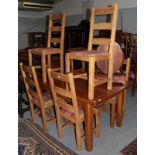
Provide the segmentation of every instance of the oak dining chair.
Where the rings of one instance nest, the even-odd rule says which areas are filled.
[[[32,55],[37,55],[41,56],[41,65],[37,66],[34,67],[36,68],[41,68],[42,70],[42,78],[43,82],[47,82],[47,70],[46,72],[47,67],[53,67],[51,68],[55,71],[59,71],[63,73],[64,71],[64,38],[65,24],[65,20],[66,16],[65,13],[61,13],[57,15],[49,15],[48,33],[47,43],[47,47],[43,48],[33,48],[28,50],[29,67],[33,65],[32,60]],[[58,59],[60,60],[59,67],[51,66],[51,56],[53,56],[54,55],[60,55],[60,57]],[[47,58],[47,63],[46,60],[46,56]],[[58,25],[60,26],[57,26]]]
[[[36,121],[37,113],[40,117],[41,116],[43,128],[47,133],[48,130],[48,123],[52,123],[56,121],[56,120],[53,107],[54,107],[53,101],[50,92],[45,91],[40,88],[37,76],[36,71],[34,66],[28,67],[30,66],[26,66],[21,63],[20,62],[20,67],[21,71],[25,86],[26,90],[26,91],[28,98],[30,109],[31,114],[33,123],[37,122]],[[52,110],[53,111],[53,115],[52,116],[52,112],[51,114]]]
[[[97,8],[93,8],[91,9],[90,26],[89,40],[88,45],[88,49],[84,51],[78,51],[74,52],[66,53],[66,72],[70,72],[70,69],[72,60],[78,60],[89,63],[88,64],[88,75],[84,73],[80,74],[74,76],[74,78],[81,78],[87,80],[88,80],[88,98],[93,100],[94,96],[94,89],[95,87],[104,83],[107,83],[107,89],[110,90],[112,89],[113,68],[113,51],[115,38],[117,22],[118,9],[118,5],[116,2],[113,6],[107,7]],[[95,63],[101,61],[106,61],[108,62],[107,71],[108,69],[108,74],[101,79],[96,79],[95,76]],[[99,45],[109,45],[109,50],[108,48],[107,53],[97,52],[99,51],[93,50],[94,46],[98,46]],[[96,37],[96,33],[101,30],[103,31],[107,30],[110,31],[110,36],[109,38],[101,37]],[[106,16],[109,15],[112,17],[110,22],[108,22],[104,21],[104,17]],[[102,19],[101,23],[100,21],[99,23],[98,18]]]
[[[124,57],[123,52],[119,44],[115,42],[114,45],[114,56],[113,77],[113,84],[115,83],[123,85],[125,85],[127,84],[129,80],[130,68],[131,59],[129,56],[128,58]],[[109,100],[102,106],[100,108],[101,111],[110,113],[110,127],[113,128],[115,123],[116,113],[117,115],[116,106],[117,99],[118,98],[114,97],[113,98]],[[106,66],[108,65],[107,63],[103,61],[104,62],[97,62],[98,73],[96,75],[97,78],[99,78],[107,74]],[[106,52],[108,47],[107,45],[102,45],[98,47],[98,51]],[[124,116],[125,106],[126,92],[125,90],[123,99],[124,99],[122,107],[123,111],[122,112]]]
[[[76,139],[77,149],[80,150],[82,149],[82,137],[84,137],[84,130],[81,130],[81,125],[84,121],[84,113],[83,108],[79,105],[78,104],[75,88],[73,73],[61,74],[63,73],[54,72],[49,68],[47,69],[49,81],[52,95],[56,110],[57,123],[58,133],[59,138],[61,138],[63,137],[63,133],[62,128],[67,127],[71,124],[75,125]],[[100,123],[99,125],[100,119],[100,112],[98,109],[94,111],[96,120],[96,127],[94,127],[95,133],[98,138],[100,135]],[[62,119],[64,119],[66,120],[64,124],[62,124]]]

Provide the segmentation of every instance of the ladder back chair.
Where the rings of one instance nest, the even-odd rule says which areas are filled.
[[[84,137],[83,130],[81,132],[81,125],[84,121],[84,112],[82,107],[78,105],[78,103],[76,95],[75,86],[74,82],[73,73],[61,74],[63,73],[54,72],[49,68],[47,69],[49,81],[52,95],[56,110],[57,123],[58,133],[59,138],[62,138],[63,134],[62,129],[64,127],[69,127],[67,126],[73,124],[75,125],[76,139],[76,146],[78,150],[81,150],[82,148],[82,137]],[[95,112],[96,124],[95,132],[97,137],[101,136],[100,135],[100,123],[99,125],[100,119],[99,121],[100,116],[98,115],[100,115],[99,111],[96,110]],[[68,122],[63,125],[62,122],[61,122],[63,118]]]
[[[79,78],[88,79],[88,98],[93,100],[94,96],[94,87],[104,83],[108,83],[107,85],[107,89],[110,90],[112,89],[113,68],[113,52],[115,37],[117,23],[118,5],[119,4],[115,3],[114,6],[101,8],[93,8],[91,9],[90,26],[89,41],[88,46],[88,50],[84,51],[72,52],[66,54],[66,72],[70,72],[70,60],[80,60],[86,62],[88,62],[89,67],[88,68],[88,76],[87,78],[87,74],[82,73],[74,76],[75,78]],[[108,61],[108,69],[107,67],[108,72],[107,76],[102,79],[95,79],[95,63],[99,61]],[[95,33],[96,31],[100,31],[103,30],[107,30],[111,31],[110,38],[103,38],[95,37]],[[99,52],[93,49],[94,45],[98,46],[99,45],[109,45],[109,49],[108,49],[107,53],[105,53]],[[95,21],[96,17],[102,16],[103,20],[105,15],[111,15],[111,22],[103,22],[99,23]]]
[[[113,83],[116,83],[125,85],[127,84],[129,80],[130,68],[131,59],[130,56],[132,55],[129,55],[129,57],[127,57],[124,55],[122,50],[120,46],[116,41],[114,44],[114,52],[113,75]],[[110,126],[113,127],[114,127],[116,112],[116,103],[117,101],[116,96],[108,101],[102,106],[100,108],[101,111],[108,112],[110,113]],[[106,69],[108,64],[106,63],[108,62],[100,61],[102,62],[97,62],[97,66],[98,72],[96,74],[96,78],[100,78],[106,74],[107,74],[107,70]],[[104,52],[106,52],[108,47],[107,45],[100,45],[97,49],[97,51]],[[124,95],[123,107],[123,116],[124,114],[125,104],[126,90],[123,95]]]
[[[49,112],[52,112],[54,104],[53,103],[52,98],[50,92],[48,92],[41,90],[40,86],[38,81],[36,72],[35,67],[24,66],[21,62],[20,65],[20,67],[22,74],[26,90],[28,98],[31,114],[33,123],[37,122],[36,121],[36,117],[38,113],[41,117],[43,126],[43,128],[47,133],[48,127],[48,123],[51,123],[56,121],[55,116],[54,116]]]
[[[48,33],[47,43],[47,47],[43,48],[37,48],[29,49],[28,54],[29,62],[29,66],[32,66],[32,54],[36,55],[40,55],[41,57],[41,66],[35,66],[35,68],[41,68],[42,70],[42,78],[43,82],[47,82],[47,75],[46,68],[47,66],[51,68],[51,66],[54,71],[59,71],[63,73],[64,71],[64,40],[65,22],[65,17],[66,17],[65,13],[61,13],[57,15],[49,15]],[[60,67],[54,67],[54,69],[51,65],[51,56],[54,55],[60,55]],[[47,57],[47,63],[46,60],[46,55]],[[56,26],[56,25],[60,25],[61,26]]]

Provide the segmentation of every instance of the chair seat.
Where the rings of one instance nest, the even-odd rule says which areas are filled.
[[[45,47],[43,48],[33,48],[32,47],[31,52],[36,52],[36,51],[40,53],[44,52],[55,51],[60,51],[60,49],[56,48]]]
[[[119,83],[125,85],[126,83],[126,79],[125,74],[120,74],[122,75],[118,74],[114,74],[113,79],[113,83]],[[96,74],[95,77],[95,79],[100,80],[105,79],[103,78],[107,78],[107,75],[105,74]]]
[[[121,74],[122,75],[114,75],[113,78],[113,83],[119,83],[125,85],[126,83],[126,76]]]
[[[74,51],[70,53],[73,54],[74,54],[78,56],[84,56],[88,57],[91,56],[95,57],[96,56],[101,56],[106,54],[104,52],[96,51],[90,50],[92,51],[88,50],[83,50],[85,51]]]
[[[52,97],[50,93],[51,92],[43,92],[42,96],[43,94],[43,98],[44,102],[47,102],[51,100],[52,102]]]
[[[61,113],[65,114],[73,118],[75,118],[75,113],[67,110],[67,109],[62,108],[60,109]],[[82,108],[82,107],[79,106],[78,109],[79,107],[79,117],[82,118],[84,117],[84,112]]]

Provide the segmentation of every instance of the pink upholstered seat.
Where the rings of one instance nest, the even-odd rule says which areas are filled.
[[[119,83],[125,85],[126,83],[126,76],[121,74],[122,75],[114,75],[113,78],[113,83]]]
[[[91,50],[93,51],[86,50],[82,51],[76,51],[70,52],[76,55],[89,56],[98,56],[103,55],[106,53],[99,51],[95,51]]]
[[[50,51],[54,51],[52,50],[56,51],[59,51],[61,49],[55,48],[47,47],[45,48],[32,48],[31,51],[34,52],[34,51],[41,52],[48,51],[46,52]]]
[[[60,111],[61,112],[73,118],[75,118],[75,113],[73,112],[68,111],[67,109],[61,108]],[[79,106],[78,109],[79,107],[79,117],[82,119],[84,116],[84,112],[82,108],[82,107]]]

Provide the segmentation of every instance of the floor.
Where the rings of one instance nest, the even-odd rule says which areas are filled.
[[[96,138],[94,134],[94,148],[92,152],[88,152],[85,150],[84,141],[82,151],[76,151],[75,137],[74,134],[73,128],[68,128],[63,130],[64,136],[61,141],[60,139],[59,139],[63,144],[67,146],[80,155],[118,155],[121,149],[122,149],[134,139],[137,137],[137,95],[133,96],[131,96],[131,90],[129,89],[127,93],[126,108],[125,114],[123,122],[123,126],[120,128],[116,127],[112,128],[110,128],[109,123],[109,115],[106,113],[102,113],[102,119],[101,136],[100,138]],[[50,124],[48,130],[49,134],[50,134],[57,139],[58,139],[57,131],[55,123],[51,125]],[[28,118],[31,117],[29,112],[24,113],[24,118]],[[41,121],[39,117],[38,122],[41,126]]]

